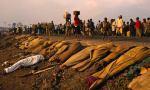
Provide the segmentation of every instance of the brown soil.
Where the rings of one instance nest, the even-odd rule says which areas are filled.
[[[18,70],[14,72],[7,75],[0,75],[0,90],[42,90],[54,90],[51,85],[52,85],[52,81],[54,69],[53,69],[37,75],[24,77],[20,77],[18,76],[24,75],[30,72],[31,72],[31,70],[35,69],[35,65],[31,67],[25,68],[21,68]],[[14,38],[14,36],[6,36],[0,39],[0,70],[2,70],[6,67],[9,67],[7,66],[2,66],[2,63],[6,61],[10,62],[8,63],[13,63],[17,61],[25,56],[30,55],[30,53],[27,53],[15,47],[15,46],[17,42]],[[58,90],[88,90],[85,80],[93,71],[88,70],[84,72],[78,72],[75,70],[70,69],[66,69],[64,72],[63,76],[65,76],[61,80],[58,86]],[[150,40],[149,38],[141,38],[143,39],[135,38],[131,38],[133,39],[127,38],[113,38],[113,40],[110,36],[108,39],[103,40],[95,38],[96,39],[81,39],[80,42],[81,40],[83,44],[101,44],[101,43],[113,41],[116,45],[119,44],[135,45],[139,45],[150,46],[149,40]],[[118,75],[113,77],[103,84],[98,90],[128,90],[127,87],[128,83],[132,80],[125,78],[127,77],[122,77],[122,76],[124,72],[119,74]],[[47,62],[42,62],[37,65],[36,64],[37,70],[39,70],[49,65],[51,65]],[[64,37],[60,37],[59,37],[54,36],[49,38],[52,40],[64,40]],[[73,37],[69,38],[65,38],[65,40],[74,41],[78,41]]]

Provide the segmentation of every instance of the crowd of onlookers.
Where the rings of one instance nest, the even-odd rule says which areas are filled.
[[[149,36],[150,34],[150,18],[145,19],[144,17],[143,21],[140,21],[139,17],[137,17],[135,21],[132,19],[129,20],[131,21],[125,22],[122,18],[122,16],[119,16],[117,20],[113,19],[112,18],[109,22],[106,17],[105,19],[104,17],[104,21],[102,22],[99,21],[99,22],[96,27],[97,29],[98,30],[99,30],[102,35],[106,36],[110,35],[115,36],[124,36],[131,37],[138,36],[136,37]]]
[[[33,24],[29,26],[12,27],[10,31],[11,32],[15,34],[25,34],[42,35],[46,35],[50,36],[55,35],[62,35],[69,36],[76,35],[80,36],[91,37],[96,35],[100,35],[105,37],[106,36],[120,36],[135,37],[135,36],[139,37],[146,36],[150,36],[150,18],[144,18],[141,22],[138,16],[135,20],[131,19],[130,20],[129,22],[125,22],[122,17],[121,15],[115,20],[116,19],[107,20],[109,19],[105,17],[103,21],[100,21],[100,19],[96,25],[95,25],[92,19],[86,20],[88,21],[78,19],[79,21],[77,27],[78,25],[78,29],[76,29],[75,23],[67,22],[67,20],[65,24],[63,24],[55,25],[53,21],[52,21],[49,23],[43,23]]]

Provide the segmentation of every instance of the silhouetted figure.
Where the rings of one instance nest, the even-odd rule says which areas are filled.
[[[131,37],[132,35],[134,37],[136,34],[135,27],[135,23],[132,18],[131,20],[130,18],[130,24],[129,28],[131,33]]]

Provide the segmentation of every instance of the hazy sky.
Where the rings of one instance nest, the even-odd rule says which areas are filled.
[[[105,17],[106,16],[110,18],[117,18],[118,15],[122,14],[124,18],[126,20],[132,17],[140,16],[141,18],[150,16],[150,0],[0,0],[0,25],[2,25],[14,22],[22,22],[26,24],[41,22],[45,22],[49,21],[54,20],[55,23],[62,23],[64,22],[63,15],[64,11],[66,10],[70,12],[71,14],[73,11],[74,10],[80,10],[81,12],[80,18],[83,19],[93,18],[96,21]]]

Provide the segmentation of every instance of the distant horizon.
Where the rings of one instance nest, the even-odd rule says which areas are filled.
[[[74,10],[78,10],[81,11],[80,19],[82,20],[86,20],[92,18],[96,24],[100,19],[102,21],[104,17],[108,17],[109,21],[112,18],[118,19],[116,18],[120,15],[122,15],[124,20],[127,21],[131,18],[135,19],[137,16],[140,17],[141,21],[144,18],[150,17],[150,11],[149,7],[150,0],[81,0],[71,0],[67,1],[63,0],[12,0],[14,1],[6,0],[1,0],[0,7],[1,14],[0,15],[0,26],[8,26],[8,24],[12,24],[14,22],[19,23],[17,22],[22,22],[22,23],[27,25],[36,23],[41,22],[49,22],[53,20],[55,24],[64,23],[65,21],[63,18],[64,11],[66,10],[70,13],[72,14]]]

